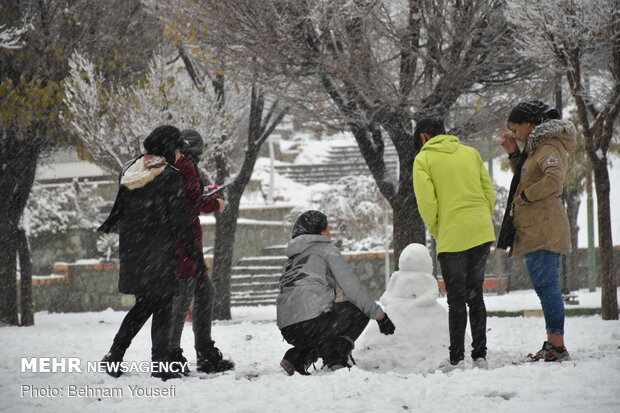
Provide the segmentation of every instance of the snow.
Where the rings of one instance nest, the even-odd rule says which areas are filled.
[[[75,264],[78,265],[91,265],[98,264],[103,260],[96,258],[98,259],[80,259],[75,261]]]
[[[309,186],[304,185],[287,178],[276,172],[274,174],[274,198],[283,200],[282,205],[309,205],[312,194],[330,187],[328,184],[320,183]],[[269,175],[270,171],[269,158],[258,158],[252,175],[252,179],[259,180],[264,187],[263,191],[266,193],[269,183]],[[250,205],[243,204],[243,208]]]
[[[386,291],[380,299],[381,305],[395,325],[399,326],[393,336],[382,335],[374,323],[367,328],[356,344],[358,351],[356,357],[360,368],[384,372],[411,373],[425,373],[434,371],[437,367],[438,361],[446,357],[449,342],[448,311],[438,303],[438,283],[432,275],[432,260],[429,250],[422,244],[410,244],[403,250],[399,259],[399,270],[391,275]]]
[[[616,413],[620,404],[620,321],[603,321],[597,316],[566,318],[567,344],[573,360],[559,364],[552,363],[512,364],[526,353],[537,350],[545,337],[542,318],[504,318],[492,317],[488,318],[489,370],[469,369],[448,374],[438,373],[388,372],[368,371],[357,367],[332,373],[317,371],[308,377],[283,375],[278,364],[288,345],[283,341],[275,323],[275,306],[233,308],[233,320],[214,323],[213,334],[219,348],[238,365],[236,370],[227,374],[209,376],[204,380],[194,377],[164,382],[149,377],[147,373],[128,373],[117,380],[102,373],[20,373],[21,357],[79,357],[83,362],[100,360],[109,347],[125,313],[109,310],[101,312],[56,314],[37,313],[35,327],[2,327],[0,337],[0,411],[17,413],[43,410],[47,412],[140,412],[167,411],[265,412],[329,412],[333,411],[376,412],[414,411],[419,412],[545,412],[550,411]],[[20,397],[22,385],[57,387],[64,391],[71,385],[105,388],[117,387],[123,390],[123,398],[54,397]],[[486,298],[490,308],[508,310],[536,298],[532,290]],[[126,355],[126,361],[147,361],[150,350],[149,321],[136,338]],[[131,384],[147,389],[175,387],[175,397],[131,397],[128,388]],[[190,362],[194,362],[191,327],[187,324],[182,341]],[[592,301],[600,302],[600,291],[592,294]],[[376,323],[371,322],[369,329],[377,329]],[[395,328],[407,328],[401,321]],[[409,354],[395,354],[404,360]]]
[[[247,225],[270,226],[278,226],[280,227],[286,224],[281,221],[276,221],[258,220],[242,218],[238,218],[236,222],[239,225]],[[200,215],[200,221],[201,225],[210,224],[214,225],[217,221],[213,215]]]
[[[76,160],[78,161],[59,162],[51,164],[43,164],[38,166],[36,173],[36,180],[65,179],[77,177],[83,178],[104,177],[110,176],[111,174],[92,162]]]
[[[338,147],[356,145],[355,141],[351,134],[347,132],[338,134],[331,138],[325,136],[324,140],[317,140],[305,135],[305,134],[296,133],[296,138],[303,138],[303,142],[299,146],[300,153],[295,160],[294,164],[315,164],[325,162],[330,147]]]
[[[515,312],[518,311],[540,309],[540,303],[538,297],[533,292],[533,290],[517,290],[505,295],[489,295],[485,296],[485,304],[488,312],[503,311]],[[601,304],[601,288],[599,287],[594,292],[590,292],[587,288],[571,292],[577,296],[578,304],[574,304],[566,305],[566,309],[575,308],[600,308]],[[445,302],[445,296],[442,301]]]

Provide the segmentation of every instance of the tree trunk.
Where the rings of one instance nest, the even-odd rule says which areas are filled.
[[[21,317],[20,324],[22,326],[30,326],[34,325],[33,301],[32,292],[32,264],[29,243],[25,231],[20,228],[17,234],[17,254],[19,259],[20,271],[20,293],[21,291],[20,308]]]
[[[215,302],[213,319],[231,319],[230,300],[231,296],[230,289],[230,284],[233,261],[234,245],[241,198],[250,180],[262,141],[257,144],[251,144],[246,153],[244,163],[237,177],[229,189],[229,195],[224,213],[216,213],[216,232],[215,237],[213,279],[217,292]]]
[[[578,214],[581,202],[580,197],[581,194],[574,191],[568,191],[566,201],[566,209],[569,222],[572,252],[566,256],[567,285],[563,286],[570,291],[574,291],[580,288],[581,282],[579,278],[578,257],[578,241],[579,227],[577,222]]]
[[[261,146],[281,121],[288,109],[279,110],[277,101],[273,103],[267,113],[263,123],[264,96],[253,84],[251,94],[249,124],[248,129],[248,145],[242,167],[234,181],[228,188],[228,201],[224,212],[216,214],[216,232],[215,236],[213,280],[217,291],[214,308],[214,319],[231,319],[230,302],[230,284],[235,237],[241,197],[250,180]],[[219,183],[224,183],[229,175],[226,159],[221,156],[216,157]],[[223,99],[223,76],[220,85],[222,89],[221,99]]]
[[[0,142],[0,193],[0,243],[0,324],[5,323],[18,326],[16,269],[18,226],[31,190],[34,180],[37,160],[41,149],[41,143],[37,138],[30,136],[23,136],[20,140],[12,130],[2,130]]]
[[[0,226],[0,324],[19,325],[17,305],[16,270],[16,246],[15,237],[11,235],[17,233],[17,226],[4,222]]]
[[[601,306],[601,315],[603,320],[618,320],[618,309],[617,290],[613,258],[613,246],[609,198],[610,192],[610,184],[606,156],[603,156],[594,168],[595,185],[597,200],[599,247],[599,256],[600,268],[599,272],[602,289]]]
[[[398,185],[394,184],[394,178],[387,169],[383,158],[384,148],[384,139],[379,128],[371,124],[371,130],[367,130],[353,123],[349,124],[363,157],[381,193],[390,204],[393,210],[393,232],[394,268],[398,270],[398,263],[400,254],[405,247],[411,243],[418,243],[426,245],[426,233],[423,221],[419,213],[413,187],[413,166],[414,150],[408,133],[402,126],[402,121],[395,116],[389,116],[390,136],[397,150],[399,158]]]
[[[412,184],[409,191],[399,191],[392,203],[394,217],[393,222],[393,233],[394,265],[395,269],[398,270],[398,260],[403,249],[412,243],[418,243],[426,245],[426,233],[424,223],[419,213],[413,190]]]
[[[230,194],[224,213],[216,213],[216,227],[214,253],[214,263],[213,270],[211,274],[216,290],[213,318],[220,320],[226,320],[231,319],[230,300],[230,281],[237,222],[239,211],[240,200],[244,187],[241,191]]]

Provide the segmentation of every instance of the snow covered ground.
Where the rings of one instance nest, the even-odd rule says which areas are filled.
[[[215,323],[213,334],[218,346],[237,363],[237,370],[228,374],[208,376],[204,380],[195,377],[165,382],[150,378],[147,373],[129,373],[116,379],[101,373],[46,373],[20,372],[21,357],[79,357],[83,363],[99,360],[107,350],[125,313],[110,310],[96,313],[36,314],[36,326],[28,328],[0,327],[0,412],[162,412],[166,411],[245,412],[400,412],[404,411],[427,412],[620,412],[620,321],[602,321],[599,316],[567,318],[566,337],[572,361],[559,364],[541,362],[512,365],[525,354],[538,349],[544,339],[544,324],[542,318],[488,318],[489,370],[469,369],[448,374],[436,372],[430,374],[382,373],[355,368],[331,373],[319,371],[308,377],[283,375],[278,364],[288,346],[282,340],[275,323],[275,307],[233,308],[233,320]],[[490,296],[486,299],[489,310],[511,310],[540,308],[533,291],[518,291],[502,296]],[[136,338],[125,359],[131,361],[147,361],[150,349],[149,322]],[[68,397],[69,386],[84,389],[121,389],[123,397]],[[579,292],[580,307],[599,306],[601,292],[591,293],[583,290]],[[175,396],[143,397],[130,394],[137,384],[137,390],[169,389]],[[191,328],[187,325],[182,343],[190,361],[194,361]],[[47,390],[59,389],[59,397],[32,397]],[[397,329],[416,327],[397,325]],[[372,321],[369,328],[378,328]],[[394,357],[408,357],[405,353]]]

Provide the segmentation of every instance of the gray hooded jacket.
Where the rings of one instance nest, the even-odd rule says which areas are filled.
[[[372,319],[376,319],[382,315],[383,311],[377,303],[373,301],[337,248],[325,236],[308,234],[299,236],[290,241],[287,247],[286,254],[289,259],[285,270],[279,281],[280,291],[277,301],[277,325],[281,329],[290,325],[315,318],[325,312],[330,310],[336,299],[336,289],[340,288],[348,300],[358,307],[362,312]]]

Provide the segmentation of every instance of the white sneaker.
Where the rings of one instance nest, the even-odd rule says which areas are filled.
[[[448,373],[457,370],[464,370],[465,368],[465,364],[464,360],[460,360],[457,364],[453,364],[447,359],[443,361],[439,365],[438,369],[442,371],[444,373]]]
[[[488,363],[486,359],[482,357],[475,359],[472,364],[473,368],[488,369]]]

